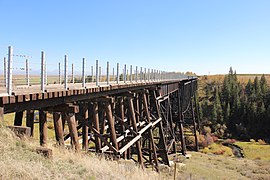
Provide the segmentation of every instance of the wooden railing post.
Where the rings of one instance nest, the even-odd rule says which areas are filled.
[[[25,73],[26,77],[26,83],[28,87],[30,85],[29,74],[29,63],[27,58],[26,60],[25,69],[26,75]]]
[[[41,89],[44,94],[45,91],[45,54],[43,50],[41,53]]]
[[[126,83],[126,63],[124,66],[124,75],[123,73],[124,78],[123,76],[124,83]]]
[[[117,63],[117,72],[116,83],[119,84],[119,63]]]
[[[66,54],[64,57],[64,87],[66,91],[68,88],[68,57]]]
[[[82,87],[85,88],[85,58],[83,58],[82,61]]]
[[[7,78],[8,76],[7,85],[7,91],[8,95],[12,95],[12,73],[13,75],[12,70],[13,54],[13,49],[10,45],[8,48],[8,61]]]
[[[72,81],[73,85],[75,83],[74,70],[74,65],[73,62],[71,68],[72,68],[71,71]]]
[[[61,63],[59,61],[58,66],[58,71],[59,69],[58,74],[59,85],[60,84],[62,84],[61,71]]]
[[[106,78],[107,84],[108,86],[110,81],[109,76],[109,61],[107,61],[107,65]]]
[[[132,65],[130,65],[130,81],[132,84]]]

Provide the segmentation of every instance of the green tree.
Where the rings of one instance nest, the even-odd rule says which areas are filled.
[[[267,83],[266,79],[264,74],[263,74],[260,79],[260,82],[261,92],[264,97],[266,96],[268,90]]]

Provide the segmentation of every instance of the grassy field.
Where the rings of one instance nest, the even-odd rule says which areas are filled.
[[[33,138],[21,140],[15,137],[7,128],[0,127],[0,179],[173,179],[174,173],[174,164],[171,168],[165,167],[161,167],[161,173],[154,172],[151,168],[143,170],[136,166],[134,162],[122,160],[117,161],[105,160],[104,157],[96,156],[91,153],[77,153],[64,149],[60,149],[53,146],[55,142],[51,139],[48,146],[53,150],[53,159],[46,159],[34,152],[36,147],[39,146],[37,138]],[[180,155],[177,155],[180,160],[181,164],[177,164],[176,175],[176,179],[270,179],[270,163],[269,159],[270,145],[265,145],[242,143],[240,142],[239,146],[245,147],[244,150],[247,158],[243,159],[219,155],[189,152],[193,156],[187,159]],[[248,155],[246,149],[254,155]],[[172,161],[176,157],[171,157]]]
[[[204,83],[209,82],[207,83],[216,82],[218,84],[222,84],[224,79],[225,75],[206,75],[204,76],[200,76],[200,83]],[[255,77],[261,78],[262,74],[237,74],[237,77],[241,84],[242,83],[247,83],[249,79],[253,81]],[[270,74],[265,74],[266,79],[269,83],[270,81]]]
[[[248,159],[255,160],[259,160],[270,161],[270,145],[268,144],[263,145],[257,142],[236,142],[235,144],[239,146],[244,149],[245,157]]]

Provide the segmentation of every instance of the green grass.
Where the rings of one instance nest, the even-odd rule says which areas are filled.
[[[257,142],[236,142],[235,144],[243,148],[244,153],[246,158],[254,160],[261,160],[270,161],[270,145],[262,145]]]
[[[55,132],[53,128],[53,121],[52,114],[49,114],[48,112],[47,117],[48,134],[48,138],[50,139],[54,139],[55,137]],[[4,117],[3,125],[6,126],[10,126],[14,125],[14,121],[15,113],[8,113],[10,114],[5,114]],[[34,125],[34,137],[35,139],[39,139],[39,130],[38,115],[36,115],[36,119]],[[22,124],[22,126],[26,126],[26,122],[25,111],[24,114]]]

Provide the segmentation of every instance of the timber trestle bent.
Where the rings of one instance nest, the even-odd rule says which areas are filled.
[[[34,112],[39,110],[39,121],[40,143],[43,147],[48,143],[47,122],[47,114],[51,113],[53,118],[56,142],[60,146],[64,146],[69,142],[74,150],[78,151],[82,149],[88,151],[99,153],[107,153],[119,158],[132,159],[142,166],[153,166],[158,172],[158,167],[160,163],[170,165],[169,158],[169,154],[175,153],[180,150],[184,156],[186,153],[186,146],[185,131],[191,126],[189,135],[195,136],[195,150],[198,150],[197,130],[199,123],[199,118],[196,109],[195,92],[197,88],[197,78],[156,82],[154,82],[98,87],[39,93],[15,95],[0,97],[0,113],[2,120],[4,114],[15,112],[14,126],[22,126],[23,112],[26,111],[26,126],[31,128],[31,134],[33,134]],[[69,133],[64,132],[65,123],[68,127]]]

